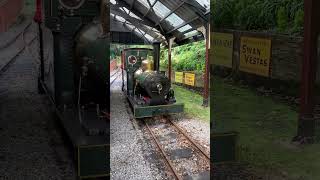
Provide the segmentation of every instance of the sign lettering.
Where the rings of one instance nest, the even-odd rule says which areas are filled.
[[[240,64],[239,69],[242,71],[259,75],[267,77],[269,77],[270,62],[271,54],[271,40],[269,39],[254,38],[248,37],[241,37],[240,56]]]
[[[183,83],[183,72],[175,72],[175,82],[178,83]]]
[[[232,68],[233,44],[233,34],[225,33],[221,33],[213,32],[212,39],[211,38],[212,50],[212,56],[211,60],[213,64],[222,66]]]
[[[185,84],[187,85],[194,86],[195,84],[195,74],[191,73],[185,73]]]

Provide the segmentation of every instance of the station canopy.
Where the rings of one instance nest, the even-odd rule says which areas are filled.
[[[204,38],[203,34],[199,30],[199,28],[204,27],[209,22],[210,12],[210,5],[209,0],[110,0],[110,11],[111,15],[110,17],[112,38],[112,42],[124,43],[129,40],[128,36],[123,36],[121,41],[121,35],[128,33],[132,33],[136,38],[132,38],[131,34],[131,41],[139,42],[134,39],[139,39],[145,44],[149,44],[155,41],[157,41],[167,45],[169,39],[175,38],[174,43],[178,45],[200,40]]]

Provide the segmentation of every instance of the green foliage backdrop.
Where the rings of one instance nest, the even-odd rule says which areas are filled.
[[[172,66],[174,70],[179,71],[193,71],[201,73],[203,73],[205,66],[205,41],[197,41],[199,42],[195,42],[188,44],[184,45],[175,47],[172,50]],[[152,46],[148,45],[131,45],[115,44],[111,44],[110,51],[111,60],[116,58],[120,58],[122,49],[127,48],[152,48]],[[160,69],[166,71],[168,68],[168,49],[164,47],[162,47],[160,53]]]
[[[303,31],[303,18],[304,14],[303,7],[303,0],[211,0],[211,8],[212,14],[211,19],[214,28],[231,28],[243,30],[249,30],[268,31],[280,33],[284,34],[288,34],[301,35]]]
[[[194,71],[202,73],[205,67],[205,42],[203,41],[197,41],[199,42],[195,42],[188,44],[184,45],[173,48],[172,53],[172,66],[175,71]],[[160,60],[160,65],[162,70],[167,70],[168,62],[168,49],[163,48],[161,49]]]

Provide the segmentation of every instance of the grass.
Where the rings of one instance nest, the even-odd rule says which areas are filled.
[[[173,85],[173,89],[174,89],[177,102],[179,102],[184,103],[184,107],[185,115],[188,117],[195,117],[200,119],[204,121],[209,123],[210,119],[210,108],[206,108],[202,106],[203,101],[203,97],[200,95],[184,88],[176,85]]]
[[[228,131],[233,130],[239,132],[240,155],[240,160],[248,163],[255,167],[256,170],[264,176],[272,174],[277,177],[284,176],[288,179],[300,179],[307,180],[320,179],[320,144],[299,146],[290,143],[296,133],[298,113],[289,106],[279,102],[274,101],[271,97],[258,96],[254,91],[243,87],[235,86],[229,83],[226,83],[221,79],[214,77],[214,91],[212,92],[213,106],[213,117],[216,122],[216,131]]]

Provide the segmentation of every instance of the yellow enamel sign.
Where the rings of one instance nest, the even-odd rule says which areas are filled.
[[[195,84],[195,74],[191,73],[185,73],[185,84],[192,86],[196,85]]]
[[[267,77],[269,76],[270,61],[271,53],[271,40],[269,39],[265,39],[246,37],[241,37],[240,56],[240,64],[239,68],[241,72],[242,71],[259,75]]]
[[[175,72],[175,82],[178,83],[183,83],[183,72]]]
[[[212,32],[211,40],[212,48],[212,58],[210,58],[211,63],[216,64],[214,65],[219,65],[227,67],[232,68],[233,44],[233,34],[226,33],[222,33]]]

